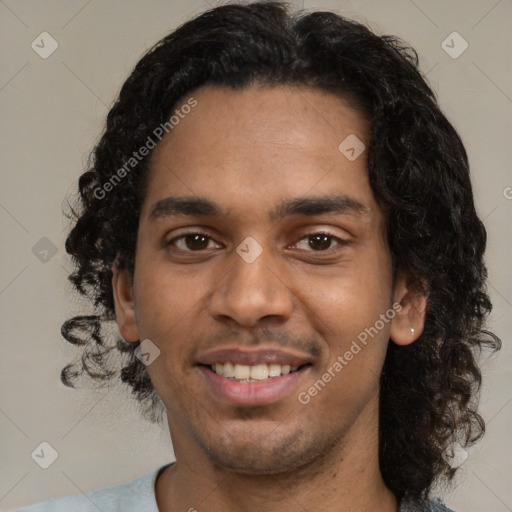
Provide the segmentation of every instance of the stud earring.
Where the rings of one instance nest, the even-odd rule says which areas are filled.
[[[410,329],[411,335],[414,335],[415,333],[415,329],[411,327]]]

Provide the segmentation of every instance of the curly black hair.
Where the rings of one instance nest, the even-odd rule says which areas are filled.
[[[439,109],[436,97],[419,70],[417,52],[395,36],[378,36],[364,25],[330,12],[299,11],[282,2],[271,1],[229,5],[212,8],[180,26],[150,49],[136,65],[107,116],[106,129],[92,153],[87,171],[79,178],[79,200],[75,210],[74,225],[65,243],[76,266],[69,278],[78,291],[93,302],[96,314],[75,317],[62,324],[63,338],[81,347],[82,357],[62,370],[61,380],[70,387],[84,373],[99,383],[119,379],[130,386],[148,421],[160,421],[163,407],[145,368],[133,353],[140,343],[130,343],[104,330],[115,318],[112,285],[112,265],[133,272],[140,209],[145,190],[150,152],[132,169],[125,167],[138,149],[146,145],[157,127],[168,124],[174,108],[200,86],[210,84],[238,90],[254,84],[311,86],[345,97],[370,120],[371,136],[368,152],[368,176],[373,193],[387,215],[387,235],[395,268],[413,276],[428,296],[424,333],[410,346],[389,345],[381,378],[379,461],[384,481],[398,498],[426,499],[436,483],[449,481],[455,472],[441,455],[452,441],[468,447],[483,435],[485,423],[477,411],[481,374],[477,362],[482,348],[500,349],[500,339],[482,327],[492,307],[485,287],[487,273],[483,258],[487,234],[475,211],[466,152],[458,133]]]

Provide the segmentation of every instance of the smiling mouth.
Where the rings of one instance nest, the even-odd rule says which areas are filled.
[[[210,365],[201,365],[213,372],[232,381],[248,383],[263,382],[299,371],[312,364],[308,363],[299,366],[282,365],[277,363],[265,364],[267,363],[253,365],[235,364],[229,362],[224,363],[218,363]]]

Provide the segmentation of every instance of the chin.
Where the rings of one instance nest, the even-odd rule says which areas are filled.
[[[309,462],[304,463],[304,457],[297,454],[284,453],[282,449],[276,447],[272,452],[266,451],[264,452],[256,447],[252,453],[229,453],[211,450],[208,455],[213,463],[220,469],[229,471],[244,475],[260,476],[291,473],[295,473]]]
[[[259,436],[250,434],[246,432],[240,435],[227,435],[221,440],[210,439],[208,446],[203,446],[204,451],[213,464],[221,470],[225,470],[243,475],[250,475],[255,476],[295,474],[315,461],[324,457],[330,452],[335,441],[322,434],[313,435],[312,432],[300,431],[294,431],[287,434],[278,436],[267,433]],[[285,426],[274,426],[274,434],[277,434],[279,429]]]

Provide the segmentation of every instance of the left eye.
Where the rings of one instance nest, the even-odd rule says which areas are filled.
[[[299,248],[308,250],[309,248],[316,252],[326,251],[332,248],[331,245],[334,240],[338,246],[340,244],[344,241],[332,234],[326,233],[312,233],[314,234],[309,234],[301,238],[296,246]],[[307,247],[298,247],[302,243]],[[306,241],[305,243],[302,241]]]
[[[188,233],[177,237],[171,240],[168,244],[176,246],[179,249],[186,251],[190,251],[194,252],[208,249],[210,242],[215,242],[210,237],[204,234],[200,233]],[[215,248],[218,244],[214,243]]]

